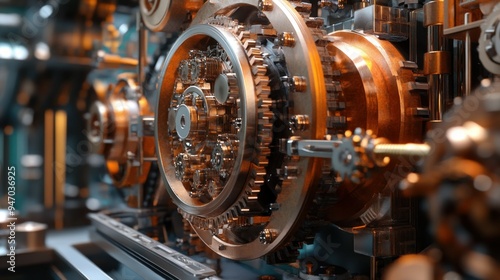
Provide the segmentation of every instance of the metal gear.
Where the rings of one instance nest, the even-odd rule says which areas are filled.
[[[207,224],[219,229],[225,225],[224,220],[238,218],[231,213],[245,213],[254,212],[248,206],[252,200],[257,200],[256,196],[248,195],[260,192],[260,185],[264,183],[264,177],[266,173],[264,168],[268,161],[269,148],[272,138],[271,134],[273,114],[270,108],[272,102],[269,96],[270,90],[268,85],[269,79],[266,75],[267,70],[263,62],[263,55],[254,38],[257,36],[247,31],[242,31],[242,26],[235,21],[225,17],[218,16],[209,20],[210,24],[223,27],[231,31],[240,41],[245,48],[252,71],[255,75],[254,80],[256,86],[256,90],[258,113],[258,128],[259,132],[257,140],[258,145],[257,152],[259,156],[253,160],[253,166],[254,170],[251,175],[253,179],[249,184],[250,189],[245,192],[233,209],[228,211],[221,216],[214,218],[208,218],[211,220]],[[220,180],[211,180],[207,186],[207,191],[210,197],[214,198],[219,195],[223,187],[216,181],[225,180],[230,176],[230,168],[237,150],[237,142],[229,140],[227,141],[218,141],[212,151],[211,163],[214,169],[219,172]],[[227,86],[223,84],[222,89],[227,95],[225,99],[231,98],[236,99],[238,91],[236,84],[236,78],[234,73],[223,73],[216,75],[221,71],[215,70],[212,79],[217,76],[214,86],[217,90],[221,90],[221,86],[216,81],[222,77]],[[217,134],[223,132],[211,127],[210,131]],[[193,82],[191,80],[184,79],[184,82]],[[217,111],[212,117],[219,116]],[[185,68],[187,63],[185,63],[180,66]],[[183,72],[193,72],[191,71],[182,69]],[[214,92],[215,99],[219,93]],[[220,98],[219,103],[224,99]]]
[[[235,59],[230,60],[239,83],[239,99],[236,104],[249,105],[240,98],[249,94],[241,94],[242,90],[254,89],[254,101],[252,105],[255,111],[255,127],[248,127],[249,123],[244,113],[231,121],[234,127],[255,136],[243,140],[250,140],[250,149],[242,149],[242,138],[238,138],[239,144],[238,153],[252,151],[249,158],[251,165],[245,169],[235,166],[233,170],[247,170],[248,178],[242,185],[226,184],[233,189],[223,188],[218,195],[217,188],[210,188],[210,192],[217,195],[212,201],[219,201],[230,192],[239,195],[232,200],[224,199],[227,206],[216,208],[224,210],[221,214],[189,210],[179,201],[180,212],[188,219],[203,240],[219,253],[225,255],[225,251],[234,258],[233,251],[242,246],[248,247],[263,247],[263,250],[249,250],[248,255],[237,258],[255,258],[272,250],[284,242],[289,234],[288,228],[293,226],[292,220],[277,219],[273,222],[271,211],[276,210],[279,203],[274,203],[274,199],[269,200],[268,191],[275,192],[274,185],[280,181],[272,178],[280,165],[268,169],[269,162],[268,157],[272,153],[270,145],[273,141],[273,125],[277,119],[283,120],[281,116],[276,119],[276,108],[281,106],[269,96],[271,92],[268,71],[269,52],[262,44],[262,40],[274,41],[278,37],[278,30],[284,30],[282,25],[277,31],[268,23],[253,25],[249,29],[232,19],[222,16],[208,16],[201,24],[196,23],[181,36],[192,34],[193,29],[201,30],[215,27],[219,30],[231,32],[232,36],[227,36],[223,40],[232,40],[235,36],[243,48],[253,86],[241,87],[241,80],[245,76],[237,73],[239,69],[234,69]],[[314,92],[316,87],[321,87],[320,77],[314,76],[319,73],[313,69],[308,59],[310,55],[305,44],[297,44],[296,49],[305,53],[303,59],[307,68],[295,64],[290,74],[291,79],[299,81],[296,77],[303,77],[302,83],[306,87],[305,92]],[[295,106],[295,111],[322,120],[307,104],[319,104],[319,102],[304,101]],[[297,134],[310,137],[319,131],[316,125],[299,130]],[[272,241],[260,242],[258,237],[263,230],[275,233]],[[285,213],[289,207],[292,212],[301,213],[295,205],[303,205],[302,201],[294,204],[291,200],[280,213]],[[278,45],[276,49],[281,57],[292,55],[296,51],[282,50]],[[303,188],[310,185],[304,182],[302,177],[301,182],[294,182],[291,188]],[[315,160],[304,160],[296,165],[304,169]],[[290,6],[281,6],[289,13],[296,13]],[[161,112],[156,127],[163,127]],[[230,3],[249,8],[248,3]],[[223,89],[228,88],[222,82],[217,84]],[[304,94],[306,100],[316,95]],[[304,200],[306,197],[296,197],[292,200]],[[160,162],[163,153],[159,144]],[[172,102],[171,106],[178,106],[182,103]],[[162,97],[160,96],[159,108],[162,108]],[[172,179],[167,170],[166,179]],[[272,227],[276,226],[278,230],[270,228],[266,230],[266,226]],[[288,94],[295,94],[296,90],[292,89]],[[203,14],[207,11],[202,9],[199,13]],[[303,30],[298,30],[296,34],[301,34]],[[207,4],[208,9],[215,8]],[[313,55],[313,61],[319,60]],[[274,77],[281,83],[280,77]],[[274,150],[276,155],[277,141]],[[175,92],[183,92],[183,88]],[[280,92],[281,85],[276,89]],[[324,123],[319,120],[318,125]],[[159,132],[159,139],[163,138]],[[269,183],[270,178],[274,183]],[[171,112],[170,117],[175,115]],[[211,84],[211,88],[216,88]],[[224,95],[220,100],[224,100]],[[230,2],[221,4],[226,5]]]
[[[347,187],[356,190],[346,198],[339,196],[339,190],[346,187],[338,182],[336,173],[324,168],[331,163],[319,158],[288,157],[279,152],[282,141],[290,138],[307,139],[335,138],[350,126],[372,128],[375,132],[388,130],[387,122],[397,119],[400,126],[389,133],[392,141],[397,142],[410,130],[416,131],[412,116],[399,117],[400,110],[389,110],[390,116],[383,115],[382,126],[378,126],[377,109],[387,113],[387,105],[396,100],[401,102],[400,107],[418,107],[418,97],[410,96],[405,92],[413,78],[413,73],[399,64],[404,61],[395,49],[368,36],[350,32],[325,34],[322,19],[311,17],[311,4],[294,1],[267,1],[231,1],[221,0],[215,5],[203,5],[191,26],[182,36],[170,58],[177,52],[187,56],[190,51],[201,51],[193,37],[204,38],[209,42],[217,42],[230,57],[226,73],[220,73],[206,82],[206,89],[215,104],[226,104],[233,94],[239,116],[229,118],[229,122],[238,132],[246,131],[245,137],[230,137],[238,142],[236,159],[228,149],[215,149],[216,143],[207,147],[210,153],[206,160],[218,163],[223,157],[234,161],[233,169],[223,187],[219,184],[227,172],[218,173],[214,180],[199,181],[195,200],[178,192],[190,193],[191,189],[178,186],[170,180],[176,176],[169,167],[171,161],[163,144],[169,136],[164,130],[165,120],[177,116],[174,112],[159,112],[168,106],[169,91],[175,88],[175,94],[182,94],[186,87],[163,78],[157,118],[158,146],[165,176],[181,213],[193,226],[202,240],[217,253],[232,259],[248,259],[267,255],[270,261],[288,261],[294,258],[301,243],[311,237],[311,224],[303,225],[304,217],[318,225],[324,221],[346,223],[357,221],[379,189],[365,188],[365,183]],[[348,61],[345,47],[352,46],[359,53],[364,49],[377,51],[377,61],[372,62],[382,74],[356,68],[360,64]],[[362,203],[343,216],[331,209],[350,203],[355,193],[360,193]],[[368,111],[356,115],[353,108],[346,108],[347,92]],[[387,97],[377,95],[377,87],[391,89]],[[384,74],[392,75],[389,84],[382,83],[379,78]],[[353,86],[346,82],[354,77],[361,77],[361,82]],[[215,127],[207,130],[216,135],[227,136]],[[176,67],[166,64],[163,73],[172,73]],[[184,66],[186,81],[193,81],[189,73],[189,66]],[[169,104],[171,108],[186,105],[178,100]],[[248,166],[241,166],[241,153],[245,153]],[[237,183],[232,179],[236,170],[242,178]],[[231,85],[229,72],[233,74],[238,87]],[[235,53],[243,52],[239,62],[234,59]],[[238,93],[226,93],[232,88],[238,89]],[[356,59],[366,59],[361,54],[356,53]],[[379,50],[389,48],[390,55]],[[374,82],[364,84],[363,77]],[[317,209],[316,214],[305,209]]]
[[[494,8],[492,13],[486,18],[484,23],[481,26],[481,34],[478,41],[479,42],[478,49],[479,57],[485,68],[489,71],[494,74],[500,74],[500,5],[497,4]]]
[[[100,101],[96,101],[91,107],[87,130],[89,139],[93,145],[95,152],[103,154],[106,160],[106,166],[115,186],[120,188],[123,187],[129,187],[135,184],[141,184],[145,182],[152,162],[143,162],[140,164],[135,163],[136,155],[140,148],[144,157],[153,157],[155,152],[153,143],[154,139],[150,136],[139,138],[136,131],[135,132],[130,129],[134,122],[141,121],[139,117],[149,117],[153,114],[147,99],[143,96],[139,96],[136,81],[136,75],[129,73],[123,73],[118,78],[117,84],[113,87],[109,87],[108,98],[108,102],[104,103]]]

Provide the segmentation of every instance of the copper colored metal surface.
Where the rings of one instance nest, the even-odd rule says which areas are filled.
[[[108,95],[106,103],[97,101],[92,105],[87,129],[89,138],[94,147],[94,151],[104,155],[108,172],[117,187],[127,187],[145,182],[151,163],[143,161],[140,165],[135,162],[137,154],[141,148],[143,157],[153,157],[155,153],[154,148],[154,141],[153,137],[146,137],[140,138],[131,132],[131,124],[138,121],[140,116],[150,116],[153,114],[149,104],[145,97],[138,95],[137,88],[134,75],[126,74],[122,74],[119,78],[117,84],[108,91]]]
[[[406,108],[415,108],[419,106],[420,100],[418,96],[410,94],[408,87],[410,82],[414,81],[413,72],[403,66],[404,58],[389,42],[379,40],[374,37],[346,31],[340,31],[329,34],[331,41],[328,46],[331,55],[337,58],[331,67],[340,71],[338,79],[341,83],[346,102],[346,108],[343,114],[348,118],[347,128],[353,130],[359,126],[370,130],[376,135],[383,136],[393,143],[420,142],[421,134],[421,121],[415,118]],[[381,175],[376,175],[361,184],[354,184],[350,182],[343,182],[338,191],[338,202],[327,207],[326,213],[330,220],[339,224],[351,225],[360,224],[358,217],[369,207],[371,199],[386,186],[388,180]],[[398,163],[393,162],[387,169],[395,169]]]
[[[431,1],[427,3],[423,6],[424,14],[424,20],[423,24],[425,28],[426,27],[432,25],[443,25],[444,21],[444,16],[445,12],[444,7],[444,0],[439,0],[435,1]]]
[[[445,51],[432,51],[424,54],[424,68],[423,73],[427,75],[438,74],[446,74],[451,72],[451,56],[449,52]]]

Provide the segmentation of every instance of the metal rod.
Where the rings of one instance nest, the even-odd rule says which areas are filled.
[[[97,62],[96,66],[98,69],[121,68],[137,68],[138,66],[138,60],[134,58],[122,57],[118,55],[110,54],[108,54],[101,50],[97,52]]]
[[[409,41],[409,60],[414,62],[418,64],[417,57],[417,27],[417,12],[417,10],[410,11],[410,20]]]
[[[444,95],[448,89],[447,82],[448,81],[447,74],[429,74],[428,77],[428,90],[430,121],[438,120],[442,120],[443,113],[445,101]],[[437,51],[443,51],[447,49],[447,46],[443,38],[443,25],[432,25],[428,27],[428,52]]]
[[[145,72],[147,61],[147,31],[144,25],[140,12],[138,12],[137,19],[138,23],[137,24],[137,28],[139,41],[138,52],[139,50],[138,59],[138,78],[139,90],[142,96],[142,87],[143,83],[145,80]]]
[[[373,154],[381,156],[413,156],[424,157],[428,155],[430,151],[430,146],[426,144],[416,144],[411,143],[407,144],[379,144],[374,147]]]
[[[472,65],[471,58],[471,40],[470,36],[469,31],[466,31],[465,36],[465,88],[464,92],[465,96],[466,96],[470,95],[471,91],[471,63]],[[466,25],[470,22],[471,16],[471,15],[468,11],[464,16],[464,25]]]
[[[66,177],[66,150],[67,128],[67,116],[66,112],[62,110],[58,110],[55,114],[55,166],[53,166],[55,170],[55,183],[56,181],[55,194],[56,207],[55,214],[55,229],[62,229],[64,226],[64,207],[65,199],[64,192]]]

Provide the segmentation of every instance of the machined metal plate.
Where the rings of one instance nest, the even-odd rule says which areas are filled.
[[[141,233],[103,214],[89,214],[89,217],[99,234],[112,243],[119,244],[121,248],[126,248],[141,256],[141,261],[146,262],[155,267],[160,269],[178,279],[204,279],[211,276],[215,276],[216,272],[212,269],[190,258],[161,243],[156,241]]]

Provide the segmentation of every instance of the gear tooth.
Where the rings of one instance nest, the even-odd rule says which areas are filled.
[[[261,148],[260,152],[261,156],[265,156],[266,157],[270,155],[271,153],[271,152],[270,148],[264,147],[262,148]]]
[[[312,6],[310,3],[299,1],[289,1],[290,3],[295,9],[298,13],[302,15],[303,18],[308,18],[311,12]]]
[[[267,144],[271,143],[272,139],[272,136],[270,135],[264,134],[260,134],[258,138],[259,143],[262,144],[266,144],[267,142]]]
[[[252,35],[250,31],[245,30],[241,32],[240,32],[238,36],[238,39],[244,43],[244,41],[245,43],[248,39],[249,41],[252,36]]]
[[[253,165],[253,168],[257,177],[257,175],[261,175],[264,174],[264,176],[266,172],[265,167],[261,166]]]
[[[252,66],[252,72],[254,75],[258,75],[259,77],[265,75],[267,72],[267,66],[265,65],[256,65]]]
[[[260,186],[260,185],[264,184],[265,180],[264,182],[264,176],[258,176],[255,182],[256,186]]]
[[[241,32],[245,30],[245,26],[243,25],[238,25],[239,26],[235,26],[233,29],[233,33],[237,33]]]
[[[255,49],[256,45],[257,45],[255,40],[251,39],[248,39],[251,37],[249,37],[244,40],[243,47],[246,49],[248,49],[247,54],[248,56],[252,55],[252,51]]]
[[[275,116],[273,112],[269,110],[260,110],[258,113],[260,117],[259,117],[258,121],[259,129],[260,129],[267,133],[271,133],[272,136],[272,134],[275,118]]]
[[[271,90],[269,86],[265,85],[258,85],[257,87],[259,92],[259,96],[266,96],[270,94],[271,92]]]
[[[257,160],[258,164],[264,166],[269,164],[267,163],[269,163],[267,158],[258,158]]]
[[[272,121],[274,117],[274,113],[271,111],[261,111],[263,112],[258,112],[258,116],[259,120],[263,120],[264,121],[258,123],[265,124],[271,124],[272,126]]]
[[[252,65],[262,65],[263,63],[263,58],[259,57],[261,58],[255,56],[251,56],[250,59],[251,66]]]
[[[247,52],[248,57],[253,58],[260,59],[264,58],[263,57],[263,55],[260,49],[261,48],[255,47],[255,44],[256,46],[255,41],[248,40],[247,42],[252,42],[250,43],[254,45],[254,47],[249,48]],[[263,60],[259,60],[261,61]]]
[[[260,189],[255,189],[257,188],[251,190],[251,196],[256,196],[260,193]]]
[[[258,85],[267,86],[269,82],[270,81],[268,76],[257,76],[255,79],[255,84]]]
[[[324,26],[324,19],[320,17],[312,17],[305,19],[305,21],[306,25],[310,28],[320,28]]]
[[[232,221],[234,218],[234,217],[230,209],[227,211],[226,212],[226,213],[228,221]]]
[[[209,230],[211,229],[210,225],[211,221],[211,219],[202,220],[201,218],[200,218],[202,226],[205,230]]]
[[[291,184],[291,180],[285,179],[287,180],[283,180],[281,184],[282,186],[282,188],[286,188],[290,186]]]
[[[256,195],[252,195],[248,196],[248,200],[249,202],[253,201],[257,201],[258,199],[258,195],[257,197],[258,193],[257,193]]]
[[[234,218],[236,218],[240,215],[237,214],[239,214],[238,209],[237,209],[233,207],[231,210],[231,212]]]
[[[241,201],[240,200],[238,205],[239,209],[241,209],[246,208],[246,207],[248,203],[248,197],[245,197],[245,199]]]
[[[217,221],[218,225],[218,228],[222,229],[226,223],[224,217],[225,216],[219,216]]]
[[[256,175],[257,177],[257,172],[255,168],[252,168],[251,172],[250,173],[250,177],[251,179],[255,179]],[[251,187],[253,184],[252,180],[250,180],[248,185]]]
[[[273,102],[272,100],[263,96],[259,96],[261,97],[258,100],[257,105],[258,109],[258,113],[263,112],[270,111],[272,106]]]

